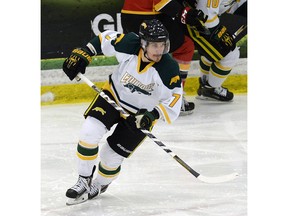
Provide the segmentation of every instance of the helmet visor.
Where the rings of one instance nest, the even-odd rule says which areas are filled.
[[[157,41],[153,40],[149,41],[147,41],[143,39],[141,39],[141,45],[144,51],[147,51],[147,47],[149,46],[153,49],[157,51],[159,55],[160,54],[163,55],[169,53],[170,47],[170,40],[168,39],[167,38],[164,42],[163,40]]]

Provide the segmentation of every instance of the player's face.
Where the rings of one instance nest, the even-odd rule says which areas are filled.
[[[149,42],[148,46],[146,47],[147,55],[149,58],[155,62],[159,62],[161,60],[165,47],[165,42]]]

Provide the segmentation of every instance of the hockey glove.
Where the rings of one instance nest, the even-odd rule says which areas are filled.
[[[135,116],[136,120],[135,122],[138,129],[141,129],[150,130],[152,126],[153,121],[160,118],[159,113],[155,108],[150,112],[146,110],[148,109],[141,109],[137,112]]]
[[[224,26],[220,26],[220,25],[215,28],[213,28],[213,33],[212,33],[210,38],[214,41],[219,44],[219,45],[223,50],[227,50],[231,51],[235,49],[236,45],[236,44],[232,35],[228,32],[226,27]]]
[[[181,15],[181,20],[180,18],[181,23],[190,25],[191,26],[195,26],[198,31],[201,32],[206,32],[208,31],[205,26],[204,23],[207,21],[208,17],[206,14],[205,16],[202,10],[199,10],[188,7],[186,7],[182,10]]]
[[[75,48],[72,52],[70,56],[67,58],[66,59],[63,64],[63,70],[67,76],[68,76],[71,81],[76,77],[79,72],[80,72],[83,74],[84,74],[87,66],[92,60],[90,53],[87,49],[83,48]]]
[[[134,132],[139,131],[138,129],[141,129],[150,130],[154,120],[159,119],[160,116],[159,115],[158,111],[155,109],[154,109],[150,112],[146,110],[148,109],[141,109],[134,115],[130,115],[126,118],[125,123],[128,127],[128,128]]]

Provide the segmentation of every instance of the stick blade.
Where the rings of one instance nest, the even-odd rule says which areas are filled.
[[[197,178],[201,181],[207,183],[212,183],[210,184],[218,183],[222,183],[226,182],[231,181],[238,177],[240,175],[236,172],[233,173],[221,176],[214,177],[210,177],[204,176],[200,174]]]

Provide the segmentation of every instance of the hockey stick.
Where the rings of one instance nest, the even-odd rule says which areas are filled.
[[[193,169],[174,153],[169,149],[159,140],[151,133],[147,130],[141,129],[141,131],[145,134],[151,139],[167,153],[172,157],[187,170],[194,176],[201,181],[207,183],[221,183],[233,180],[239,175],[238,173],[234,173],[226,175],[215,177],[210,177],[204,176],[200,174]],[[129,114],[120,106],[101,90],[96,86],[87,78],[82,74],[80,72],[75,79],[78,81],[82,80],[98,93],[110,104],[123,115],[128,118]]]

